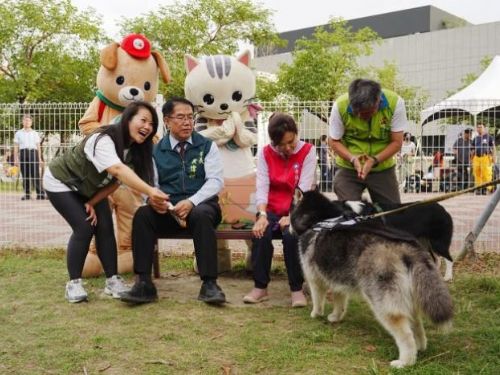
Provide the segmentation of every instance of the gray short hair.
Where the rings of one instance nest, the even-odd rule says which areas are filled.
[[[379,83],[372,80],[366,79],[355,79],[349,86],[348,92],[349,98],[349,103],[352,109],[355,113],[365,109],[373,108],[376,104],[381,94],[381,87]]]

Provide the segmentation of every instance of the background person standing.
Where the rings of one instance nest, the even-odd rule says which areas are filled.
[[[465,129],[462,136],[457,139],[453,145],[452,149],[455,156],[457,171],[458,180],[457,183],[459,189],[463,189],[468,188],[469,184],[470,168],[471,140],[471,129]]]
[[[327,135],[325,134],[320,137],[319,155],[320,177],[320,189],[323,191],[327,191],[331,189],[332,183],[332,171],[331,164],[329,158],[329,148],[327,140]]]
[[[45,195],[41,187],[40,180],[40,164],[43,163],[40,142],[40,137],[38,133],[32,129],[32,117],[28,114],[24,114],[22,120],[23,128],[16,132],[14,138],[14,150],[15,164],[20,167],[23,181],[24,196],[20,199],[25,200],[30,199],[30,195],[32,187],[35,188],[37,195],[37,199],[45,199]]]
[[[409,187],[409,178],[414,172],[413,168],[414,164],[414,158],[416,154],[416,145],[412,140],[412,136],[410,132],[405,132],[404,134],[402,146],[400,152],[398,153],[399,181],[401,185],[402,183],[406,187],[405,191],[407,191]]]
[[[489,135],[484,124],[479,123],[476,128],[478,135],[472,140],[472,152],[471,154],[475,186],[492,181],[493,175],[493,168],[495,157],[495,146],[493,137]],[[493,188],[491,186],[485,189],[483,189],[478,193],[487,194],[488,191],[491,192]]]

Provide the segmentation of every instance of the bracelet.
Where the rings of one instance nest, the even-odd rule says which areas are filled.
[[[355,159],[358,157],[354,155],[349,159],[351,160],[349,160],[351,164],[353,164]]]
[[[370,158],[374,161],[373,166],[374,167],[378,166],[379,162],[378,158],[375,156],[370,156]]]
[[[256,218],[265,217],[267,218],[267,212],[265,211],[258,211],[256,216],[258,217]]]

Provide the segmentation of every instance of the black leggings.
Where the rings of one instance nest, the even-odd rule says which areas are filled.
[[[74,192],[47,192],[47,196],[54,207],[59,212],[72,228],[73,232],[69,240],[67,250],[67,265],[70,279],[77,279],[81,277],[82,272],[90,243],[94,234],[95,236],[97,253],[101,262],[107,278],[117,274],[117,249],[113,226],[112,216],[108,200],[104,199],[94,206],[97,218],[97,224],[94,228],[86,219],[88,215],[85,210],[85,204],[88,199]]]

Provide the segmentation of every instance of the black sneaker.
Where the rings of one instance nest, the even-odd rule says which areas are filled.
[[[225,295],[217,284],[215,280],[206,280],[208,281],[203,281],[198,298],[198,300],[202,301],[209,304],[222,304],[226,302],[226,298]]]
[[[44,200],[47,198],[43,195],[39,195],[35,198],[38,200]]]
[[[22,197],[21,200],[25,201],[23,200],[29,200],[32,198],[28,195],[26,195]]]
[[[126,302],[136,304],[148,303],[156,301],[158,299],[157,290],[153,282],[149,281],[136,281],[130,291],[126,292],[120,294],[120,300]]]

